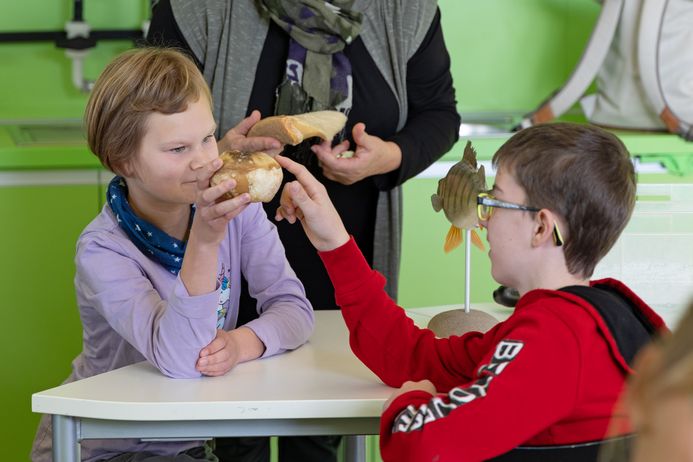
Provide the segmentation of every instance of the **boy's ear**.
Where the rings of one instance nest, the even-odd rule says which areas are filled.
[[[535,228],[532,243],[533,247],[539,247],[548,244],[552,246],[554,245],[553,238],[553,230],[556,220],[552,213],[546,209],[542,209],[535,214]]]

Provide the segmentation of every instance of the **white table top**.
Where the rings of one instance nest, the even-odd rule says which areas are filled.
[[[193,379],[168,379],[146,361],[37,393],[32,396],[32,410],[36,412],[85,418],[134,421],[155,421],[310,418],[349,417],[380,417],[383,404],[394,390],[384,384],[355,357],[348,344],[348,332],[339,311],[316,311],[316,329],[308,343],[294,351],[268,358],[241,364],[222,377],[205,377]],[[448,306],[406,310],[419,326],[424,326],[433,314],[460,306]],[[510,314],[511,310],[491,304],[474,304],[474,308],[485,310],[502,320]]]
[[[386,386],[355,357],[349,348],[347,330],[339,311],[316,311],[316,330],[308,343],[294,351],[268,358],[241,364],[224,376],[189,379],[172,379],[164,376],[150,364],[143,362],[34,394],[32,398],[32,410],[36,412],[92,418],[124,420],[204,420],[302,418],[317,418],[333,416],[356,417],[380,415],[384,401],[393,390]]]

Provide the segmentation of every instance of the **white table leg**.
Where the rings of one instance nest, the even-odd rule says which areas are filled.
[[[52,449],[54,462],[80,462],[81,458],[79,444],[77,440],[77,421],[70,416],[52,415],[52,441],[53,445]]]
[[[365,462],[366,458],[366,437],[361,435],[351,435],[349,436],[345,436],[345,462]]]

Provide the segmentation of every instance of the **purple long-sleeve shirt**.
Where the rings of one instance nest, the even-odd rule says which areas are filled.
[[[246,324],[265,345],[264,357],[296,348],[305,342],[312,332],[314,321],[312,306],[306,298],[303,286],[289,265],[275,227],[269,220],[260,204],[252,204],[229,223],[227,235],[220,245],[216,291],[207,294],[190,296],[180,278],[143,254],[119,227],[108,205],[83,231],[77,243],[75,287],[83,328],[83,350],[72,363],[73,371],[66,383],[146,360],[168,376],[179,378],[201,376],[195,367],[200,351],[214,339],[218,323],[227,331],[236,327],[241,272],[247,278],[250,294],[257,299],[258,318]],[[148,451],[160,454],[173,454],[202,443],[142,443],[135,440],[93,440],[82,443],[82,460],[93,460],[111,457],[123,452]],[[44,417],[39,428],[32,453],[32,461],[50,461],[51,434],[50,420]]]

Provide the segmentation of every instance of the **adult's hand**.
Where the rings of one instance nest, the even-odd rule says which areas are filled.
[[[274,138],[268,137],[247,137],[247,134],[251,127],[261,119],[260,111],[254,110],[251,115],[242,120],[238,125],[228,130],[224,136],[217,142],[218,148],[220,153],[230,150],[236,150],[250,152],[262,151],[272,156],[274,156],[282,151],[283,147],[281,143]]]
[[[307,236],[315,248],[320,251],[329,251],[341,246],[349,240],[349,236],[338,213],[331,202],[324,186],[302,165],[282,156],[275,156],[281,166],[290,172],[296,177],[296,181],[289,182],[283,188],[280,199],[280,205],[274,218],[278,221],[285,219],[292,224],[299,220]]]
[[[352,133],[356,148],[350,157],[343,154],[349,150],[349,142],[345,140],[332,148],[330,140],[310,147],[318,158],[325,177],[345,185],[349,185],[368,177],[393,171],[401,165],[401,151],[398,145],[393,142],[385,141],[379,137],[367,133],[363,123],[357,123],[353,128]]]

